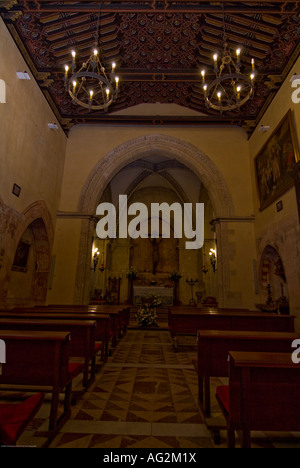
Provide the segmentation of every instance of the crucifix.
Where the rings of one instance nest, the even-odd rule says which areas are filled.
[[[152,246],[152,250],[153,268],[153,274],[155,275],[157,271],[157,267],[159,262],[159,245],[162,240],[161,238],[158,238],[154,237],[156,238],[149,238],[150,243],[151,241]]]

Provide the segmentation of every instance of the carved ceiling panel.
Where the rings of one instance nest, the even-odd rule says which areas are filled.
[[[254,2],[222,1],[218,3],[192,0],[108,0],[100,5],[98,1],[88,0],[77,2],[73,0],[56,1],[40,0],[0,0],[0,13],[61,124],[66,131],[75,123],[172,124],[208,124],[241,125],[250,133],[269,104],[299,55],[300,45],[300,1],[284,2],[276,1]],[[213,53],[222,51],[223,37],[223,20],[230,50],[234,51],[239,46],[242,50],[242,70],[246,72],[251,66],[251,58],[255,59],[258,75],[254,97],[240,110],[222,114],[207,109],[204,102],[200,71],[205,68],[209,77],[214,78],[212,58]],[[89,111],[73,104],[64,87],[64,64],[70,62],[70,50],[75,48],[81,63],[89,58],[99,26],[100,45],[104,64],[109,66],[114,60],[117,64],[121,83],[119,97],[106,113],[102,111]],[[199,117],[179,117],[120,116],[121,112],[137,105],[159,103],[176,104],[199,113]]]

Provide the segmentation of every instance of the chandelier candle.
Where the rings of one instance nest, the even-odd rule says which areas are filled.
[[[174,232],[174,238],[182,238],[184,233],[185,238],[190,240],[185,242],[185,249],[201,249],[204,243],[204,203],[196,203],[195,207],[190,203],[184,203],[183,206],[179,203],[174,203],[170,205],[167,203],[152,203],[150,216],[151,220],[151,238],[171,238],[171,227]],[[149,215],[147,206],[142,203],[133,203],[128,208],[127,199],[127,195],[119,195],[118,236],[117,235],[117,211],[114,205],[108,202],[99,204],[96,211],[96,215],[101,217],[97,224],[96,229],[97,236],[101,239],[114,238],[123,238],[131,237],[132,239],[143,238],[149,238]],[[160,233],[160,224],[162,228]],[[171,221],[171,213],[173,214]]]

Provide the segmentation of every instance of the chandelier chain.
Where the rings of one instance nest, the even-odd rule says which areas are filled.
[[[203,85],[204,97],[207,108],[216,110],[220,112],[238,110],[253,96],[254,90],[254,84],[255,72],[254,59],[251,60],[252,68],[251,74],[247,75],[242,73],[240,68],[241,64],[240,58],[241,48],[236,49],[236,60],[234,60],[230,52],[227,39],[226,28],[225,13],[224,4],[222,4],[223,44],[223,49],[220,59],[216,53],[213,55],[215,78],[211,83],[206,83],[205,78],[205,70],[201,71]]]
[[[94,49],[87,61],[83,62],[80,68],[76,72],[76,53],[74,49],[72,52],[73,59],[71,67],[71,77],[68,76],[69,66],[65,65],[65,88],[74,103],[84,108],[97,111],[102,110],[107,111],[109,106],[116,100],[119,90],[119,79],[115,74],[116,65],[113,61],[110,74],[107,73],[105,68],[100,59],[100,44],[99,42],[102,0],[100,0],[99,5],[96,31],[94,37]]]

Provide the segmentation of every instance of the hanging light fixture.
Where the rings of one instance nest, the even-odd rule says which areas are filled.
[[[213,56],[215,79],[209,83],[206,80],[206,70],[201,71],[203,89],[206,106],[213,109],[221,112],[234,110],[244,105],[254,94],[254,83],[256,72],[254,59],[251,60],[251,71],[247,74],[241,73],[241,49],[237,48],[235,53],[237,57],[233,58],[229,51],[225,27],[224,5],[223,8],[223,50],[220,58],[216,52]]]
[[[119,77],[115,75],[116,66],[115,62],[112,63],[110,75],[107,72],[101,61],[101,56],[99,42],[99,33],[100,21],[101,1],[99,7],[97,29],[93,51],[87,61],[83,63],[81,67],[76,72],[76,59],[77,55],[75,50],[72,50],[72,62],[71,66],[65,64],[65,87],[70,96],[75,103],[89,110],[103,110],[107,111],[108,107],[116,100],[119,90]]]

